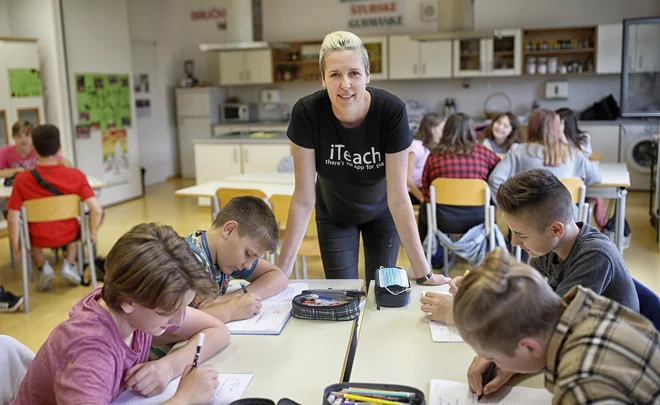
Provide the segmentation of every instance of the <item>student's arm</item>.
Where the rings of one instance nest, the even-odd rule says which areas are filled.
[[[394,221],[398,234],[411,262],[413,272],[416,278],[424,277],[431,271],[427,262],[418,232],[411,201],[407,193],[406,173],[408,154],[407,150],[394,153],[386,153],[385,158],[387,197],[388,206]],[[449,279],[439,274],[435,274],[423,284],[430,285],[438,285],[447,283]]]
[[[8,212],[7,220],[8,226],[8,232],[11,244],[15,257],[20,257],[20,240],[19,236],[20,226],[20,212],[16,210],[10,209]]]
[[[102,220],[103,210],[97,198],[96,197],[92,197],[85,200],[85,204],[86,203],[90,210],[90,238],[93,244],[95,242],[98,229]]]
[[[483,384],[482,375],[487,371],[492,361],[479,356],[476,356],[470,365],[468,371],[468,383],[470,391],[478,395],[488,395],[493,393],[500,389],[515,373],[504,371],[498,367],[495,368],[495,377],[484,388]]]
[[[601,295],[612,280],[613,272],[613,265],[606,253],[598,249],[581,249],[581,254],[572,262],[570,268],[564,270],[565,277],[557,286],[555,292],[562,297],[575,286],[579,285],[592,290],[597,294]]]
[[[495,166],[490,175],[488,181],[491,191],[491,197],[494,202],[497,203],[496,198],[497,192],[500,186],[508,179],[514,174],[513,153],[514,147],[507,152],[502,160]]]
[[[18,168],[13,168],[1,169],[0,172],[0,178],[4,178],[11,177],[18,173],[25,171],[25,169],[21,167],[16,167]]]
[[[582,178],[586,186],[596,183],[600,183],[602,179],[599,169],[599,165],[598,162],[591,161],[586,157],[582,154],[577,154],[577,159],[575,164],[579,166],[575,168],[579,170],[576,176]]]
[[[623,389],[617,390],[620,384],[613,384],[613,381],[599,376],[591,376],[583,378],[570,378],[570,384],[566,383],[563,387],[559,382],[555,387],[553,394],[553,405],[577,405],[587,403],[594,403],[612,405],[623,405],[631,403],[630,398],[623,391]]]
[[[291,275],[297,254],[307,229],[316,200],[315,183],[316,167],[315,154],[315,150],[301,147],[297,145],[293,145],[294,168],[295,178],[295,187],[288,215],[287,227],[279,258],[279,267],[287,278]]]
[[[200,332],[205,334],[204,344],[199,359],[201,363],[228,345],[230,337],[227,327],[218,320],[203,312],[192,308],[187,308],[185,316],[181,325],[174,334],[170,334],[154,337],[152,344],[156,346],[186,340],[190,340],[184,346],[158,360],[137,365],[126,372],[125,383],[127,387],[146,396],[150,396],[158,394],[164,390],[172,379],[182,374],[186,366],[192,363],[196,350],[197,336]]]
[[[258,260],[257,264],[251,275],[246,279],[250,281],[249,290],[249,294],[255,294],[262,299],[268,298],[279,293],[287,287],[288,281],[287,277],[284,274],[277,266],[265,260]],[[241,289],[236,291],[242,293]]]
[[[413,179],[412,174],[413,176],[413,170],[417,157],[413,152],[409,152],[408,157],[408,168],[407,181],[407,185],[410,191],[420,202],[424,202],[424,197],[421,190],[417,185]]]

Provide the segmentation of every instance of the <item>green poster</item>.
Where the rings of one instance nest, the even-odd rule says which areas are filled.
[[[42,94],[42,88],[41,75],[39,69],[8,69],[9,73],[10,90],[11,96],[16,98],[21,97],[40,97]]]
[[[98,129],[126,128],[132,126],[132,114],[130,100],[130,90],[129,75],[113,74],[76,74],[76,89],[78,120],[78,125],[89,125],[93,128]]]

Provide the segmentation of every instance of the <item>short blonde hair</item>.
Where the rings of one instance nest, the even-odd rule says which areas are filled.
[[[518,262],[502,248],[498,248],[489,254],[481,265],[475,266],[463,280],[454,300],[453,309],[454,320],[461,335],[466,341],[474,342],[483,350],[494,350],[512,356],[520,340],[525,337],[534,336],[543,336],[550,332],[558,321],[561,313],[561,299],[551,288],[538,271],[525,264]]]
[[[325,57],[330,53],[334,51],[349,50],[359,51],[364,64],[365,70],[368,72],[370,68],[368,53],[361,40],[358,36],[353,33],[346,31],[336,31],[326,35],[323,41],[319,55],[319,66],[321,74],[324,74],[325,68]]]

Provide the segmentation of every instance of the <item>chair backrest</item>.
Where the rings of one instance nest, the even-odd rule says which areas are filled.
[[[436,178],[431,185],[434,189],[435,203],[440,204],[454,206],[483,206],[490,204],[490,190],[488,185],[485,181],[478,179],[464,179]]]
[[[286,225],[288,220],[288,216],[292,198],[292,195],[283,195],[275,194],[270,197],[269,200],[272,209],[277,222],[280,224],[280,229],[286,229]],[[315,208],[312,212],[306,233],[307,236],[316,236],[317,234],[315,215]]]
[[[596,161],[601,161],[601,156],[599,152],[594,151],[594,152],[590,155],[589,160]]]
[[[634,285],[639,299],[640,309],[640,314],[650,320],[654,325],[657,330],[660,330],[660,297],[647,287],[637,280],[633,278]]]
[[[81,198],[77,195],[74,194],[70,195],[66,195],[46,197],[24,201],[23,204],[27,218],[25,218],[28,223],[62,221],[62,220],[75,219],[81,215]]]
[[[216,195],[220,208],[224,205],[231,199],[235,197],[242,196],[251,196],[263,199],[265,200],[267,198],[266,194],[262,191],[258,189],[250,189],[228,188],[220,188],[216,191]]]
[[[569,177],[571,178],[560,178],[560,181],[564,184],[571,194],[573,204],[583,204],[586,193],[586,188],[584,182],[579,178]]]

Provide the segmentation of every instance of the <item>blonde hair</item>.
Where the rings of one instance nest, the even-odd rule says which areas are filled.
[[[560,118],[558,114],[551,110],[543,109],[537,109],[530,114],[527,130],[527,142],[540,144],[544,146],[544,164],[547,166],[558,166],[568,162],[571,156],[570,146],[564,134],[562,133],[560,125]]]
[[[525,337],[534,336],[543,336],[550,332],[558,321],[561,313],[561,299],[551,288],[538,271],[525,264],[518,262],[502,248],[497,248],[486,256],[485,261],[472,269],[462,282],[454,300],[453,307],[454,320],[461,335],[465,340],[474,342],[483,350],[494,350],[512,356],[520,340]]]
[[[24,129],[26,129],[31,133],[33,129],[33,126],[29,121],[25,120],[18,120],[13,124],[12,129],[12,136],[14,137],[18,134]]]
[[[324,74],[325,70],[325,57],[330,53],[334,51],[349,50],[358,51],[362,58],[366,72],[368,72],[370,68],[368,53],[361,40],[357,35],[347,31],[336,31],[326,35],[322,43],[319,55],[319,66],[321,74]]]
[[[186,291],[193,290],[196,294],[196,301],[208,301],[218,296],[218,285],[205,270],[185,240],[170,226],[153,223],[143,223],[136,226],[120,237],[108,254],[105,264],[105,279],[102,291],[102,298],[112,309],[119,310],[122,302],[131,302],[147,308],[160,310],[169,313],[175,312],[181,305]]]

